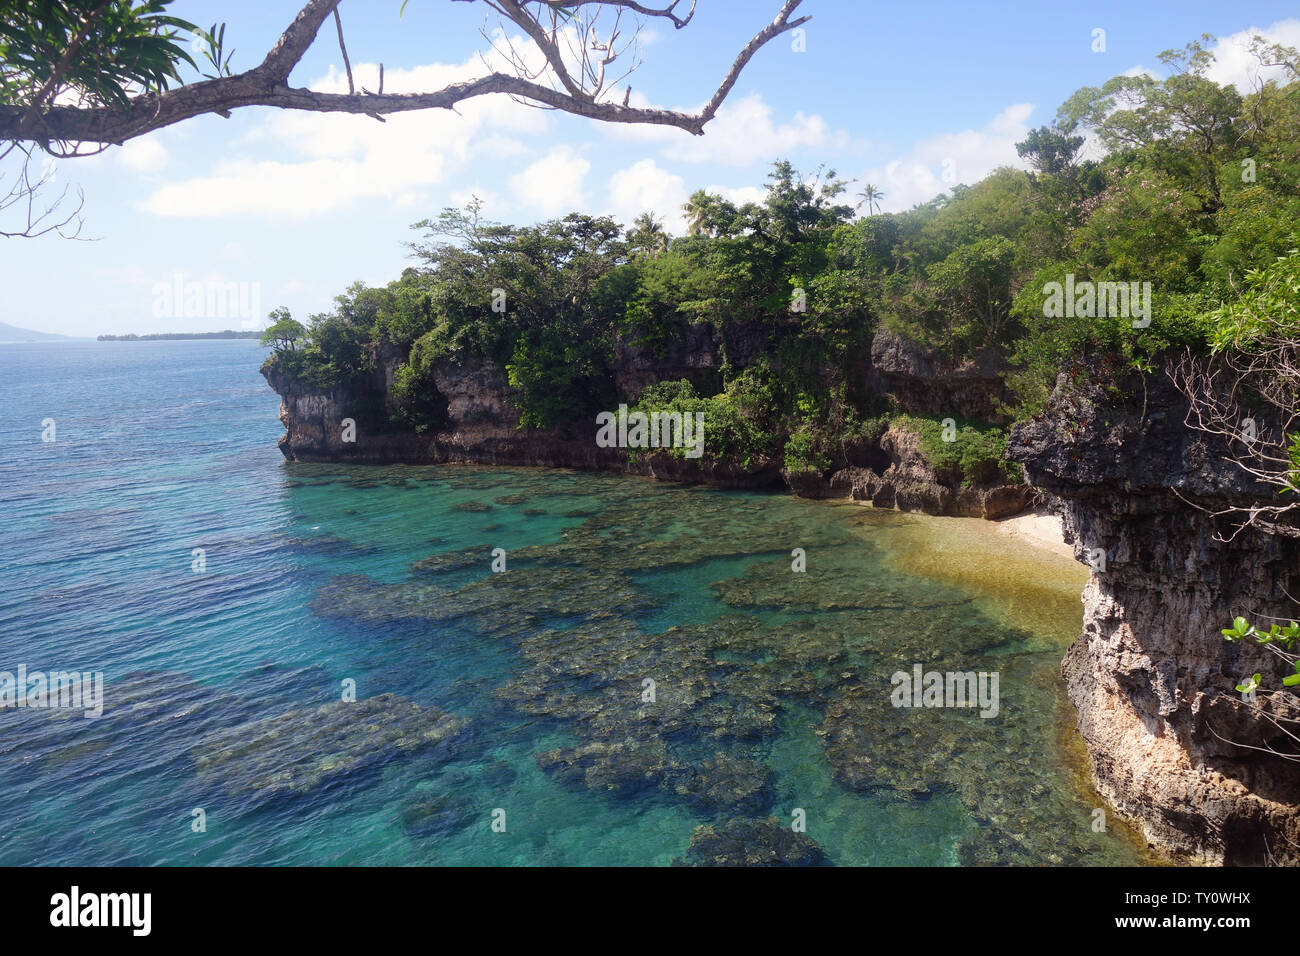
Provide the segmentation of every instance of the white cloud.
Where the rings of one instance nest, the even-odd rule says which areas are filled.
[[[464,189],[455,191],[450,194],[450,206],[460,209],[469,205],[473,200],[477,199],[481,205],[481,215],[489,219],[493,218],[497,210],[501,209],[501,196],[495,191],[484,187],[478,183]]]
[[[405,209],[427,205],[430,196],[426,191],[412,189],[403,191],[392,197],[392,205],[394,209]]]
[[[681,208],[689,194],[682,177],[659,168],[653,159],[644,159],[626,169],[620,170],[609,177],[608,188],[611,214],[626,226],[640,213],[650,211],[663,221],[666,231],[679,236],[685,232],[685,220],[681,213]]]
[[[1267,28],[1251,27],[1218,39],[1207,47],[1215,59],[1204,75],[1216,83],[1235,86],[1242,94],[1251,92],[1262,83],[1272,79],[1284,85],[1289,75],[1283,66],[1262,66],[1250,50],[1251,39],[1258,34],[1268,42],[1300,48],[1300,20],[1292,18],[1275,22]],[[1136,65],[1123,72],[1125,76],[1147,75],[1156,80],[1166,79],[1170,72],[1163,68],[1150,68],[1140,65]]]
[[[155,172],[166,166],[169,156],[167,151],[155,138],[147,137],[128,141],[117,154],[119,161],[137,172]]]
[[[1024,166],[1015,149],[1015,143],[1023,139],[1029,131],[1028,120],[1033,110],[1033,104],[1021,103],[1007,107],[982,128],[942,134],[917,142],[908,153],[880,166],[869,169],[862,174],[860,182],[874,184],[885,193],[882,208],[886,211],[901,211],[928,200],[958,183],[973,184],[1001,165]]]
[[[1161,71],[1138,64],[1124,71],[1122,75],[1128,77],[1134,77],[1147,76],[1155,80],[1161,79],[1164,75]]]
[[[149,196],[142,205],[145,210],[161,216],[208,218],[257,215],[270,220],[296,221],[334,208],[357,198],[398,197],[414,182],[429,183],[439,180],[444,166],[439,156],[426,156],[419,170],[405,170],[401,177],[385,177],[388,156],[365,162],[323,159],[302,163],[285,163],[274,161],[235,160],[219,163],[212,174],[161,187]]]
[[[498,158],[528,152],[510,133],[537,133],[549,128],[545,113],[515,103],[506,97],[487,96],[465,101],[454,110],[433,110],[389,115],[385,124],[365,116],[276,111],[236,146],[231,155],[215,163],[209,173],[159,187],[141,205],[145,210],[162,216],[208,218],[252,215],[274,220],[298,220],[361,200],[382,198],[400,209],[423,203],[429,198],[424,188],[443,181],[449,173],[468,167],[479,157]],[[459,65],[436,64],[385,72],[385,92],[432,90],[483,71],[476,56]],[[347,78],[333,69],[311,87],[322,92],[347,92]],[[360,64],[353,69],[356,86],[378,89],[378,65]],[[256,160],[272,150],[286,159]]]
[[[832,129],[821,116],[797,112],[787,123],[774,122],[772,109],[757,92],[724,103],[701,137],[673,127],[650,125],[632,125],[610,124],[605,131],[613,138],[630,141],[665,143],[662,154],[675,160],[697,163],[712,163],[738,167],[771,162],[801,149],[841,150],[865,144],[854,143],[846,132]],[[643,107],[655,105],[634,90],[632,104]],[[697,112],[698,106],[683,109],[687,112]]]
[[[720,195],[738,206],[748,203],[761,203],[766,199],[767,191],[764,187],[756,186],[745,186],[743,187],[708,187],[706,191]]]
[[[844,149],[849,145],[849,137],[845,132],[832,131],[822,117],[796,112],[790,122],[779,124],[773,123],[772,110],[758,94],[750,94],[721,109],[702,137],[693,137],[672,151],[675,157],[692,162],[709,162],[737,166],[744,166],[769,162],[803,148]]]
[[[1207,77],[1223,85],[1234,84],[1243,93],[1248,92],[1260,82],[1274,79],[1282,83],[1286,82],[1286,71],[1280,67],[1261,67],[1258,61],[1249,51],[1250,39],[1256,34],[1262,34],[1268,42],[1279,43],[1285,46],[1300,47],[1300,19],[1288,19],[1279,21],[1264,29],[1252,27],[1221,38],[1212,49],[1216,60],[1207,72]]]
[[[552,149],[544,156],[520,172],[509,177],[509,187],[521,204],[548,216],[561,215],[584,206],[583,180],[592,165],[567,144]]]
[[[608,184],[609,203],[605,211],[627,226],[638,215],[644,212],[651,212],[663,222],[665,228],[671,235],[680,236],[686,233],[687,223],[682,207],[697,186],[687,184],[683,177],[660,168],[654,159],[644,159],[612,175]],[[762,186],[731,186],[710,185],[703,187],[705,192],[722,196],[739,206],[749,202],[760,203],[765,200],[768,191]]]

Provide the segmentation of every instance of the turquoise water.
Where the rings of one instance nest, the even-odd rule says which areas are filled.
[[[1077,589],[1050,626],[1021,631],[998,614],[1008,598],[980,585],[909,571],[901,559],[942,522],[773,495],[710,492],[621,477],[516,469],[287,465],[276,448],[278,400],[256,371],[264,352],[252,342],[149,342],[0,346],[0,501],[0,669],[103,671],[104,717],[52,710],[0,709],[0,864],[667,864],[686,855],[696,828],[775,816],[785,829],[800,808],[810,838],[833,864],[1134,863],[1139,857],[1123,833],[1091,831],[1094,806],[1061,735],[1065,714],[1055,668],[1078,620]],[[928,669],[1001,672],[1001,714],[987,722],[967,711],[890,708],[888,675],[916,661]],[[808,573],[791,573],[790,550],[807,549]],[[492,548],[505,549],[506,573],[491,572]],[[54,419],[57,440],[42,442],[43,420]],[[355,682],[357,703],[342,703],[346,682]],[[646,678],[655,681],[655,701],[642,700]]]

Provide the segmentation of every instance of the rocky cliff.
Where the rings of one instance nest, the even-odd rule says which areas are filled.
[[[1296,752],[1295,739],[1249,704],[1233,689],[1248,674],[1263,672],[1266,686],[1279,687],[1285,667],[1263,648],[1226,642],[1219,632],[1239,613],[1257,621],[1271,614],[1287,620],[1300,615],[1290,595],[1300,595],[1300,541],[1239,528],[1237,523],[1211,512],[1269,497],[1266,489],[1250,485],[1227,458],[1230,449],[1185,426],[1186,401],[1161,374],[1111,389],[1072,386],[1063,375],[1046,415],[1013,429],[1007,456],[1023,463],[1031,484],[1055,496],[1077,558],[1094,568],[1083,596],[1084,630],[1065,656],[1063,671],[1100,794],[1158,848],[1192,862],[1223,864],[1300,863],[1300,765],[1270,751]],[[1264,712],[1282,720],[1300,715],[1287,692],[1258,701]]]
[[[269,384],[282,397],[280,419],[287,429],[278,446],[289,460],[419,464],[464,463],[560,467],[615,471],[663,479],[739,488],[788,487],[803,496],[852,498],[899,510],[993,518],[1022,511],[1032,503],[1034,493],[1025,486],[962,487],[960,481],[935,473],[919,450],[917,435],[892,428],[853,447],[840,467],[826,473],[788,474],[777,460],[755,460],[745,467],[703,459],[685,459],[657,450],[630,458],[624,449],[597,447],[594,422],[547,430],[521,429],[504,371],[489,360],[473,359],[462,365],[442,363],[433,377],[445,425],[422,433],[392,424],[384,404],[402,355],[386,351],[376,355],[373,378],[348,388],[320,388],[281,374],[273,362],[263,370]],[[916,347],[881,331],[871,351],[880,361],[864,367],[861,386],[868,392],[894,395],[905,410],[960,415],[991,415],[992,395],[1001,388],[1000,378],[987,379],[988,368],[972,366],[959,371],[926,359]],[[717,383],[722,351],[732,360],[752,361],[761,349],[762,331],[739,325],[724,344],[705,326],[689,326],[677,340],[658,350],[619,343],[613,375],[620,396],[632,402],[650,382],[687,377],[703,389]],[[352,433],[345,432],[344,419],[353,420]]]
[[[920,345],[882,329],[873,338],[871,349],[871,366],[877,390],[892,397],[899,406],[911,411],[957,416],[988,421],[1003,421],[997,403],[1007,398],[1004,382],[1006,364],[1000,353],[992,349],[984,350],[973,358],[955,363],[929,353]]]
[[[443,363],[434,372],[435,385],[444,408],[446,424],[441,429],[421,433],[392,424],[382,404],[396,363],[387,356],[379,364],[374,380],[357,387],[324,389],[279,374],[273,365],[262,369],[269,384],[281,397],[280,419],[287,429],[278,444],[286,458],[297,461],[427,464],[460,463],[552,467],[615,471],[661,479],[749,488],[781,485],[779,466],[769,461],[742,471],[708,461],[676,458],[665,452],[652,451],[631,462],[625,449],[597,447],[594,423],[544,430],[519,428],[519,414],[509,400],[511,391],[502,368],[487,360],[471,360],[462,365]],[[344,419],[352,419],[355,426],[350,436],[344,431]]]

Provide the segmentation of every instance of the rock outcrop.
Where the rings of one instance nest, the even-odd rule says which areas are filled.
[[[1210,513],[1268,497],[1267,489],[1251,486],[1227,456],[1231,450],[1184,424],[1186,401],[1162,375],[1129,382],[1121,389],[1071,385],[1063,375],[1045,416],[1013,429],[1007,457],[1024,464],[1030,483],[1054,496],[1077,557],[1094,568],[1083,596],[1084,628],[1062,665],[1099,792],[1156,847],[1177,858],[1208,864],[1300,863],[1300,765],[1269,751],[1295,752],[1295,739],[1249,704],[1234,690],[1243,677],[1259,671],[1268,687],[1280,687],[1285,667],[1263,647],[1226,642],[1220,632],[1236,615],[1296,617],[1293,595],[1300,594],[1300,541],[1247,528]],[[1294,695],[1283,693],[1258,700],[1275,719],[1298,716]]]
[[[920,449],[920,435],[907,430],[890,426],[881,436],[878,445],[884,464],[873,467],[850,467],[836,472],[829,481],[829,493],[820,497],[844,497],[871,502],[873,506],[935,515],[980,517],[992,520],[1020,513],[1035,504],[1035,492],[1027,486],[998,484],[975,487],[941,481]]]
[[[788,487],[801,496],[815,498],[853,498],[881,507],[935,514],[997,518],[1023,511],[1033,503],[1033,493],[1024,486],[997,485],[972,488],[935,473],[920,450],[917,435],[894,427],[849,449],[847,467],[830,473],[785,471],[779,461],[757,456],[745,465],[676,456],[660,449],[630,457],[624,449],[598,447],[594,441],[594,425],[522,430],[503,368],[485,359],[440,363],[432,373],[443,427],[422,433],[393,423],[384,404],[403,356],[387,350],[377,354],[373,379],[350,387],[321,388],[285,375],[273,361],[262,372],[281,399],[280,419],[287,429],[278,444],[286,458],[295,461],[428,464],[456,463],[556,467],[620,472],[659,479],[732,488]],[[925,395],[925,401],[902,406],[910,411],[989,417],[1001,383],[988,378],[983,364],[955,370],[926,358],[914,345],[881,332],[872,351],[881,353],[884,366],[863,369],[861,386],[869,392],[891,385],[905,396]],[[656,354],[650,348],[620,345],[613,372],[620,395],[631,401],[651,382],[685,377],[706,391],[717,380],[721,346],[708,326],[689,326],[682,339]],[[729,332],[724,348],[729,356],[752,360],[763,342],[761,331],[739,325]],[[354,423],[350,435],[343,428],[347,418]]]
[[[871,348],[871,363],[878,390],[889,395],[902,407],[914,411],[992,421],[1004,421],[998,410],[998,401],[1006,398],[1004,380],[1006,368],[1004,357],[996,350],[990,349],[960,363],[949,362],[932,354],[916,343],[882,328],[875,333]]]

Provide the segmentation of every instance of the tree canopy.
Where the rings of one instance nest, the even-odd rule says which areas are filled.
[[[1164,56],[1174,71],[1168,80],[1122,77],[1070,97],[1052,126],[1032,130],[1017,150],[1031,169],[1003,168],[902,213],[877,214],[878,186],[859,184],[855,199],[833,169],[802,173],[786,160],[773,163],[762,200],[740,204],[700,189],[684,205],[685,235],[671,237],[653,211],[628,224],[578,213],[525,227],[486,222],[477,203],[416,223],[415,264],[384,289],[350,288],[336,311],[310,319],[304,347],[274,360],[324,385],[374,376],[379,354],[400,356],[393,387],[381,400],[394,427],[435,428],[442,421],[435,377],[449,363],[491,362],[504,371],[524,427],[563,427],[636,395],[618,394],[616,368],[629,353],[663,361],[701,328],[713,344],[718,362],[689,381],[663,382],[639,400],[710,412],[709,454],[822,469],[844,462],[846,446],[890,413],[864,385],[873,335],[883,327],[957,363],[992,353],[1009,363],[1002,432],[972,432],[961,467],[971,474],[995,466],[1006,422],[1037,413],[1061,370],[1084,370],[1088,356],[1109,355],[1128,368],[1150,368],[1157,357],[1187,347],[1207,356],[1222,333],[1223,309],[1245,308],[1267,288],[1271,303],[1285,283],[1260,279],[1300,241],[1293,237],[1300,209],[1300,83],[1272,81],[1245,95],[1207,79],[1208,54],[1199,42]],[[1053,315],[1045,307],[1046,287],[1067,278],[1082,283],[1150,283],[1151,323],[1137,328],[1129,314]],[[1084,133],[1096,132],[1105,154],[1083,159]],[[1260,55],[1281,63],[1295,52],[1259,43]]]

